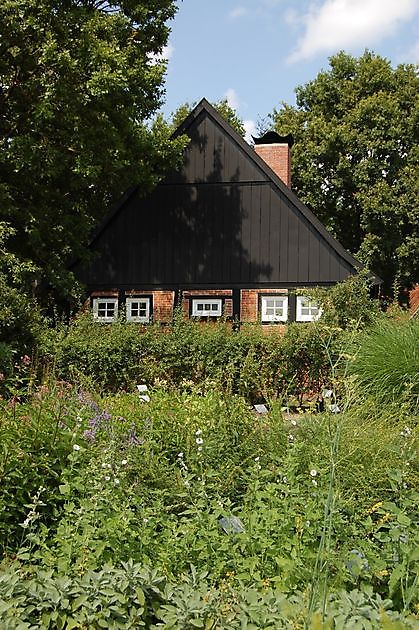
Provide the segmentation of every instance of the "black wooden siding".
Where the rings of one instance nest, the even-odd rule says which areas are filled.
[[[354,268],[302,212],[286,192],[282,191],[258,162],[239,141],[203,109],[187,131],[191,139],[186,151],[184,168],[179,172],[170,174],[148,197],[141,199],[137,190],[108,222],[93,242],[92,247],[98,254],[89,267],[76,273],[90,289],[111,287],[128,288],[196,286],[225,288],[242,286],[250,287],[328,284],[342,280],[354,272]]]

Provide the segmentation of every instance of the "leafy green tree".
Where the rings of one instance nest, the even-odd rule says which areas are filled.
[[[329,70],[320,72],[314,80],[296,89],[297,103],[295,107],[284,104],[271,115],[278,133],[292,132],[295,138],[292,179],[294,190],[344,246],[384,280],[386,289],[409,286],[418,279],[419,247],[418,181],[419,81],[414,65],[400,65],[394,69],[388,60],[367,51],[357,59],[343,52],[331,57]]]
[[[159,107],[164,93],[163,82],[166,65],[160,56],[169,34],[168,22],[176,12],[175,0],[108,0],[2,0],[0,5],[0,143],[0,219],[8,222],[14,231],[8,247],[17,257],[32,261],[39,271],[39,278],[65,295],[71,291],[74,279],[66,270],[69,262],[83,253],[88,234],[110,205],[127,187],[138,183],[147,191],[180,154],[182,139],[170,140],[170,128],[159,119],[153,124],[148,122]]]
[[[243,137],[245,136],[245,129],[242,121],[233,107],[231,107],[226,99],[222,99],[212,104],[218,112],[233,128],[238,133]],[[196,105],[196,102],[192,104],[186,103],[179,106],[177,110],[172,114],[171,121],[172,129],[175,130],[184,120]]]
[[[8,251],[6,247],[7,242],[13,234],[13,229],[5,223],[0,222],[0,373],[7,372],[12,366],[15,353],[31,352],[32,347],[42,325],[41,315],[34,298],[30,296],[30,287],[37,270],[31,262],[19,259]]]

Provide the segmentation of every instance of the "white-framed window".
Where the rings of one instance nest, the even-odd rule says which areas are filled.
[[[108,322],[112,322],[116,320],[118,315],[118,298],[108,297],[102,297],[98,298],[93,298],[93,316],[95,320],[99,321]]]
[[[277,296],[262,296],[261,301],[261,322],[286,322],[288,318],[288,297],[283,295],[279,295]]]
[[[151,301],[149,297],[142,298],[138,297],[127,297],[126,300],[126,320],[131,322],[146,323],[150,321],[150,307]]]
[[[197,299],[192,299],[192,316],[203,317],[218,317],[222,316],[222,299],[212,299],[201,298]]]
[[[317,321],[322,314],[322,310],[314,301],[309,298],[305,296],[297,296],[296,301],[296,321],[302,322],[306,322]]]

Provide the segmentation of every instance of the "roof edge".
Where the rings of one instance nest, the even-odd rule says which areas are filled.
[[[203,111],[206,111],[239,146],[248,156],[276,186],[280,191],[302,214],[317,231],[329,244],[341,258],[342,258],[357,271],[365,269],[365,265],[358,260],[344,248],[334,236],[328,231],[320,220],[316,216],[276,174],[269,166],[244,139],[219,113],[208,101],[206,98],[202,98],[199,102],[175,131],[173,135],[175,137],[187,132],[187,130]],[[383,281],[379,277],[374,274],[373,275],[377,285]]]

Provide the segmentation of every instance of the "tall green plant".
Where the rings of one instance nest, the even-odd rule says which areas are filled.
[[[416,318],[407,322],[387,321],[380,321],[366,331],[357,341],[358,346],[354,359],[349,366],[350,372],[354,377],[360,393],[373,398],[382,404],[401,405],[404,401],[417,410],[419,391],[419,322]]]

